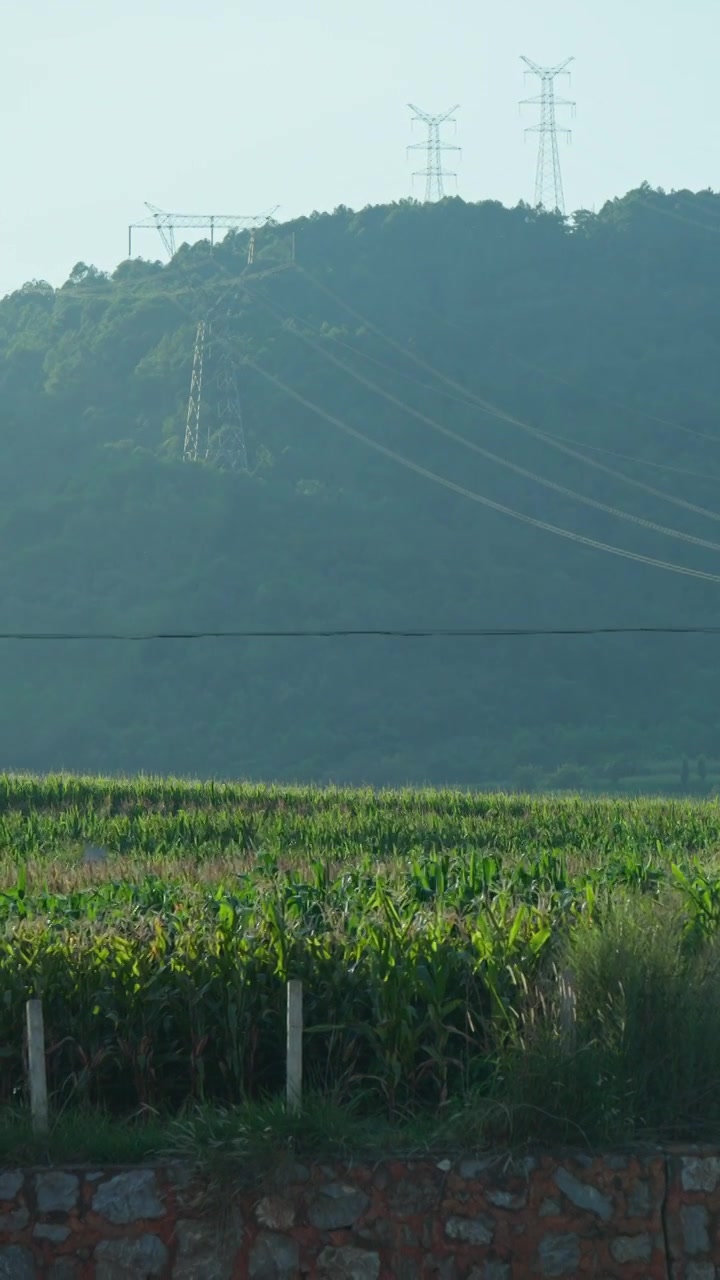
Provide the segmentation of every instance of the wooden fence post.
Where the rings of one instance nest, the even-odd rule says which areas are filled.
[[[301,1110],[302,1099],[303,1045],[303,989],[301,980],[290,980],[287,984],[287,1045],[286,1072],[287,1106],[289,1111],[297,1113]]]
[[[43,1012],[41,999],[29,999],[26,1005],[26,1020],[29,1078],[32,1129],[34,1134],[41,1137],[48,1133],[48,1103]]]

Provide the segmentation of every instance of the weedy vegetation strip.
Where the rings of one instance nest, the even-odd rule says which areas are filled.
[[[25,1000],[41,997],[45,1016],[49,1086],[54,1114],[89,1105],[117,1115],[184,1115],[195,1106],[234,1107],[282,1096],[285,1080],[286,981],[298,977],[304,985],[306,1087],[319,1098],[382,1115],[487,1113],[504,1135],[606,1141],[645,1135],[697,1137],[720,1131],[720,1085],[715,1074],[720,1048],[720,805],[711,803],[589,801],[421,791],[390,793],[192,783],[173,780],[3,776],[0,787],[0,1102],[15,1105],[25,1092],[22,1035]],[[577,1026],[569,1049],[561,1015],[558,974],[572,972]],[[86,843],[108,850],[105,862],[84,864]]]

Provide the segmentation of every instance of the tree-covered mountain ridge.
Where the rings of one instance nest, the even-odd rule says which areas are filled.
[[[133,258],[108,276],[80,262],[59,290],[36,280],[0,301],[2,632],[367,628],[564,627],[718,624],[720,579],[720,363],[720,195],[658,192],[645,185],[600,210],[563,219],[526,207],[450,200],[334,211],[260,229],[251,252],[247,234],[181,247],[169,264]],[[161,642],[3,642],[1,758],[5,768],[137,771],[321,781],[674,790],[714,788],[720,765],[720,714],[715,709],[718,641],[709,636],[526,639],[205,640]],[[195,355],[193,395],[201,461],[182,460]]]

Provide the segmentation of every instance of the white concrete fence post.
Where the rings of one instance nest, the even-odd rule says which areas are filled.
[[[44,1137],[48,1131],[48,1104],[44,1024],[42,1003],[41,999],[29,999],[26,1005],[26,1020],[29,1082],[32,1129],[35,1136]]]
[[[290,1112],[299,1113],[302,1105],[303,1041],[303,988],[301,980],[290,980],[287,984],[287,1058],[286,1073],[287,1107]]]

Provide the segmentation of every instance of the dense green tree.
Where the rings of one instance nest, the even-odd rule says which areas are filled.
[[[720,412],[720,198],[709,192],[664,194],[645,187],[568,221],[519,205],[406,202],[306,218],[259,233],[252,268],[243,234],[179,249],[171,263],[125,261],[110,277],[80,262],[60,290],[35,280],[0,302],[0,593],[4,631],[152,631],[333,628],[487,628],[718,625]],[[164,771],[289,779],[677,790],[677,760],[690,740],[706,755],[709,786],[718,773],[717,640],[711,636],[602,636],[572,638],[45,642],[2,642],[0,765],[8,768]],[[206,318],[200,446],[231,425],[222,368],[234,367],[247,442],[248,472],[181,461],[197,322]],[[571,536],[562,536],[474,500],[473,494]],[[684,576],[648,561],[684,566],[702,576]]]

